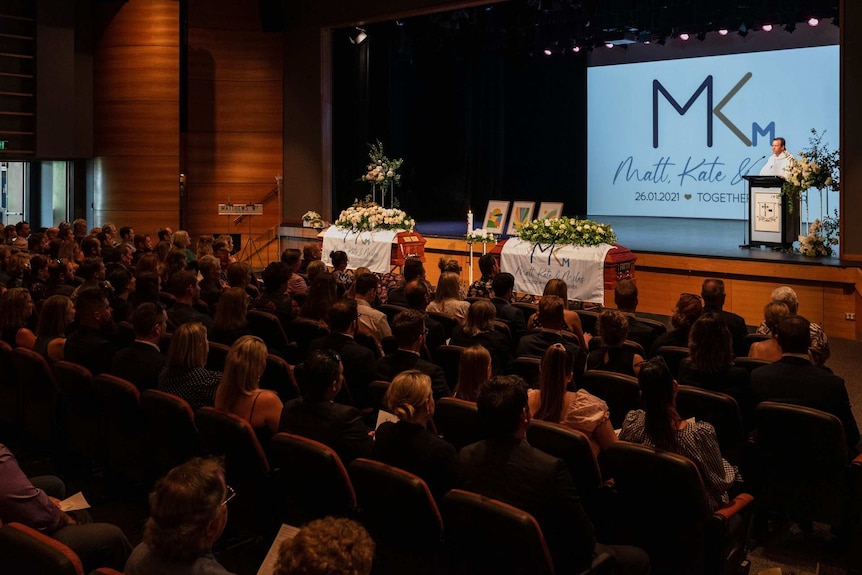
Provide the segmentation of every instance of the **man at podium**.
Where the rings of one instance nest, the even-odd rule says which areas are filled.
[[[773,154],[768,158],[766,163],[760,172],[760,176],[776,176],[784,178],[792,156],[786,150],[786,143],[784,137],[776,137],[772,143],[772,150]]]

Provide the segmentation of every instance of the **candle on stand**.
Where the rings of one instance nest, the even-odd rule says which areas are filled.
[[[472,231],[473,227],[473,215],[472,211],[469,207],[468,209],[467,216],[467,232],[468,234]]]

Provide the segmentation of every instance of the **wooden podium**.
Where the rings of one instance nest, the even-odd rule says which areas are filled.
[[[777,176],[748,175],[743,177],[748,183],[748,193],[749,243],[744,247],[767,246],[788,248],[798,239],[800,227],[799,216],[800,203],[797,199],[794,205],[787,201],[786,197],[781,195],[781,188],[785,180]]]

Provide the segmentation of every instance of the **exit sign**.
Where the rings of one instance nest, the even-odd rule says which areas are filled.
[[[4,140],[0,140],[0,150],[5,150],[7,147],[8,141]]]

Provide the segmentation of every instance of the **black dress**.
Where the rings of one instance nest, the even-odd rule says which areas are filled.
[[[629,348],[602,348],[589,353],[587,361],[587,370],[601,370],[633,376],[635,375],[633,367],[635,352]],[[604,360],[605,352],[608,356],[608,362]]]
[[[376,432],[372,457],[392,466],[414,473],[425,481],[435,498],[441,497],[454,486],[456,477],[455,462],[458,454],[453,446],[433,433],[417,424],[405,421],[381,423]]]

